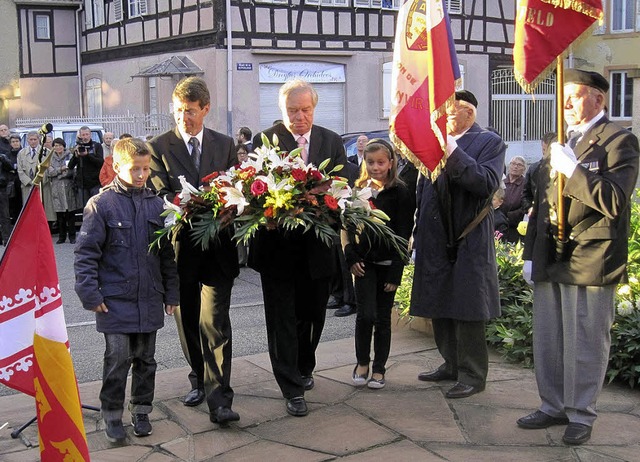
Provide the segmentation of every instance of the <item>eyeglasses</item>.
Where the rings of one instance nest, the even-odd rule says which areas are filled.
[[[172,112],[175,114],[180,115],[182,114],[193,118],[194,117],[201,112],[201,109],[193,109],[177,108]]]

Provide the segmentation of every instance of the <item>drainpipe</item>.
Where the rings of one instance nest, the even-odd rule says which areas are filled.
[[[233,66],[232,39],[231,12],[231,0],[225,0],[226,16],[226,29],[227,51],[227,134],[233,138],[233,125],[232,106],[233,102],[232,93],[233,82],[232,77]]]
[[[80,3],[76,11],[76,56],[78,75],[78,99],[80,103],[80,117],[84,117],[84,104],[83,81],[83,77],[81,63],[81,12],[83,9],[83,5],[84,4]]]

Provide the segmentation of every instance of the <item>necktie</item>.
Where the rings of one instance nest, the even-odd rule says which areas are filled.
[[[300,136],[297,141],[299,149],[300,148],[302,148],[302,152],[301,150],[300,155],[305,164],[308,163],[308,151],[306,145],[307,145],[307,141],[304,136]]]
[[[36,152],[35,148],[31,148],[31,157],[33,160],[34,156],[35,158]]]
[[[199,172],[200,164],[200,159],[201,155],[199,147],[199,142],[197,138],[196,137],[192,137],[189,141],[189,143],[192,147],[191,154],[191,156],[194,162],[196,168]]]
[[[582,134],[580,131],[576,130],[572,130],[567,133],[568,145],[571,149],[574,149]]]

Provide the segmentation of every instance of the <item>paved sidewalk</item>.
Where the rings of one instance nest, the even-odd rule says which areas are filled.
[[[241,420],[225,429],[209,422],[206,404],[193,408],[184,407],[179,398],[187,391],[186,368],[161,371],[157,376],[155,409],[151,416],[154,429],[152,436],[141,438],[133,436],[131,425],[125,426],[129,436],[125,446],[116,446],[106,441],[98,412],[84,412],[86,430],[93,461],[238,461],[285,462],[338,460],[353,461],[582,461],[640,461],[640,392],[617,385],[605,387],[599,403],[600,412],[591,441],[581,447],[568,447],[560,441],[565,427],[553,427],[547,430],[520,430],[515,424],[516,419],[536,408],[538,400],[533,372],[504,362],[496,355],[492,356],[487,391],[466,399],[446,400],[444,393],[452,383],[433,384],[417,381],[417,373],[439,366],[439,356],[431,338],[410,329],[394,331],[385,389],[377,391],[350,386],[354,360],[353,339],[347,339],[323,343],[319,349],[315,388],[306,394],[311,413],[302,419],[288,416],[280,393],[271,372],[267,353],[234,359],[232,381],[236,394],[233,408],[240,413]],[[36,425],[27,428],[18,439],[11,439],[10,432],[35,414],[34,400],[24,395],[0,397],[0,425],[9,422],[0,432],[0,461],[39,461]],[[99,382],[80,385],[81,395],[85,404],[97,405]]]

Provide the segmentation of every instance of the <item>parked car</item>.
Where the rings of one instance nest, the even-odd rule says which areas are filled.
[[[53,131],[50,133],[53,139],[58,138],[64,139],[68,149],[71,149],[76,143],[78,131],[82,126],[88,126],[92,132],[92,138],[94,142],[102,143],[105,130],[102,126],[90,124],[53,124]],[[42,126],[36,127],[20,127],[11,129],[11,133],[20,134],[22,146],[26,146],[26,134],[32,131],[38,131]]]
[[[345,149],[347,157],[352,156],[357,154],[356,142],[358,137],[363,134],[367,136],[370,140],[376,138],[380,138],[390,142],[389,131],[387,128],[386,130],[364,131],[348,133],[341,135]]]

